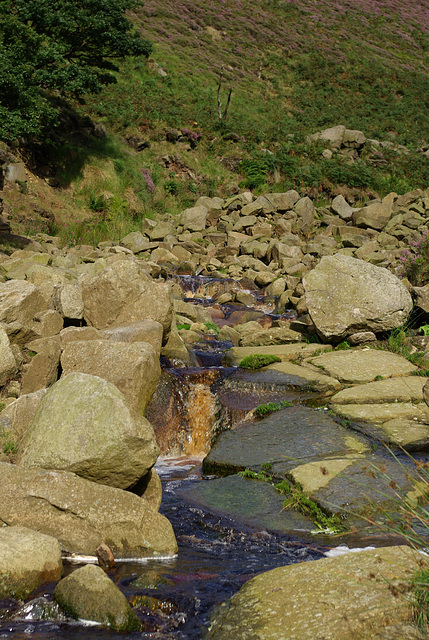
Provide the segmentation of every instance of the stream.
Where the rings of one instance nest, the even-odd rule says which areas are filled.
[[[209,512],[194,506],[183,497],[180,491],[196,482],[210,482],[211,478],[202,476],[201,463],[215,434],[249,419],[249,411],[263,402],[286,400],[296,403],[306,402],[307,396],[282,387],[271,380],[254,383],[255,377],[242,370],[222,367],[222,354],[232,344],[220,342],[207,335],[204,342],[194,348],[195,366],[190,368],[164,361],[161,381],[146,414],[153,424],[162,453],[156,467],[163,484],[163,502],[160,510],[172,523],[179,545],[178,557],[166,560],[129,561],[118,564],[109,574],[129,600],[143,624],[144,631],[131,633],[126,637],[156,640],[198,640],[203,637],[214,607],[232,596],[245,582],[256,574],[279,566],[322,558],[327,549],[318,541],[313,544]],[[89,626],[64,618],[51,602],[54,585],[40,589],[26,605],[10,600],[0,600],[0,638],[49,640],[53,638],[102,640],[121,638],[125,635],[94,625]],[[228,282],[208,279],[182,278],[181,285],[185,292],[185,300],[204,305],[213,304],[213,295],[228,291]],[[255,295],[255,310],[265,314],[268,322],[273,321],[274,304]],[[220,310],[226,319],[240,307],[227,305]],[[66,565],[66,574],[74,569],[76,565]]]

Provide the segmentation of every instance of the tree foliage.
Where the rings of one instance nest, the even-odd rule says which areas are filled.
[[[21,136],[33,136],[39,134],[48,123],[52,123],[58,113],[58,108],[52,98],[56,96],[70,96],[81,98],[86,93],[97,93],[103,85],[116,82],[114,72],[118,70],[116,60],[128,56],[148,56],[153,48],[150,43],[142,39],[124,12],[134,6],[136,0],[42,0],[0,0],[0,138],[11,140]]]

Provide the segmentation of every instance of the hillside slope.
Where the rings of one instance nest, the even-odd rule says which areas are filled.
[[[192,204],[199,195],[225,195],[243,187],[257,191],[283,191],[292,187],[319,199],[342,192],[353,202],[393,191],[402,193],[429,185],[429,117],[429,1],[419,0],[411,6],[397,0],[270,0],[189,0],[174,2],[149,0],[139,5],[131,16],[142,35],[156,45],[151,61],[129,59],[122,65],[117,84],[106,87],[100,95],[88,97],[86,106],[73,104],[48,144],[28,144],[19,150],[34,173],[26,193],[5,194],[6,211],[18,230],[27,232],[38,227],[37,206],[54,217],[68,241],[80,234],[73,221],[85,219],[99,239],[138,227],[142,216],[178,211]],[[329,144],[308,142],[308,135],[341,124],[383,144],[381,148],[367,145],[356,154],[321,155]],[[230,88],[232,93],[226,118],[218,118],[224,113]],[[102,129],[93,126],[94,121],[105,126],[107,137]],[[18,209],[22,220],[13,220]]]

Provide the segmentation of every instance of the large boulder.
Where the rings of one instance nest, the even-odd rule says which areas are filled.
[[[402,596],[404,585],[409,584],[418,566],[417,554],[406,546],[378,549],[281,567],[261,574],[248,581],[232,599],[220,607],[212,618],[211,631],[204,637],[208,640],[279,640],[350,640],[375,638],[394,639],[417,638],[422,637],[411,625],[412,613],[407,594]]]
[[[144,498],[123,490],[91,482],[66,471],[49,471],[41,469],[30,469],[6,463],[0,463],[0,520],[9,524],[25,526],[55,537],[66,552],[96,556],[96,548],[104,541],[117,557],[138,557],[171,556],[177,552],[176,540],[170,522],[155,510]]]
[[[129,632],[139,630],[141,625],[136,615],[122,592],[106,574],[101,567],[88,564],[76,570],[59,582],[54,591],[54,598],[65,612],[74,618],[97,622],[116,630]]]
[[[32,423],[28,428],[19,458],[20,464],[27,467],[40,467],[46,469],[65,469],[93,481],[120,488],[127,488],[146,474],[156,461],[159,451],[152,426],[148,421],[130,409],[123,394],[112,384],[98,377],[76,372],[64,377],[51,387],[42,400]]]
[[[410,294],[400,280],[388,270],[345,255],[324,256],[318,265],[303,277],[306,304],[312,320],[320,336],[325,340],[341,340],[354,333],[361,331],[385,332],[401,326],[406,320],[412,308],[412,300]]]
[[[183,226],[184,230],[197,231],[203,231],[206,225],[207,215],[208,211],[206,207],[202,205],[194,206],[183,211],[180,218],[180,222]]]
[[[15,526],[0,527],[0,598],[10,597],[20,599],[24,599],[39,586],[45,583],[59,580],[62,573],[61,549],[57,540],[52,537],[25,527]]]
[[[167,339],[172,320],[172,309],[170,285],[154,282],[145,275],[134,262],[127,260],[120,260],[104,270],[100,274],[93,276],[83,276],[80,281],[84,306],[84,318],[88,324],[98,329],[103,329],[115,326],[123,326],[149,318],[158,322],[163,326],[164,334],[164,341]]]
[[[352,220],[355,226],[366,228],[368,227],[380,231],[386,226],[390,219],[392,212],[392,203],[388,201],[383,202],[376,202],[355,211],[352,215]]]
[[[142,414],[155,390],[161,373],[159,361],[159,355],[149,343],[143,342],[136,342],[130,343],[111,340],[84,340],[67,342],[61,357],[63,376],[77,371],[102,378],[112,383],[123,393],[134,410]]]

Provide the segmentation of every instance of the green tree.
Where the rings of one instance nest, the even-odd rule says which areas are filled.
[[[114,72],[118,71],[117,59],[129,56],[149,56],[153,45],[142,39],[124,12],[135,5],[135,0],[39,0],[0,0],[0,138],[10,140],[20,136],[31,137],[40,134],[46,125],[54,122],[59,110],[55,97],[62,96],[81,99],[85,93],[97,93],[103,85],[116,82]]]

